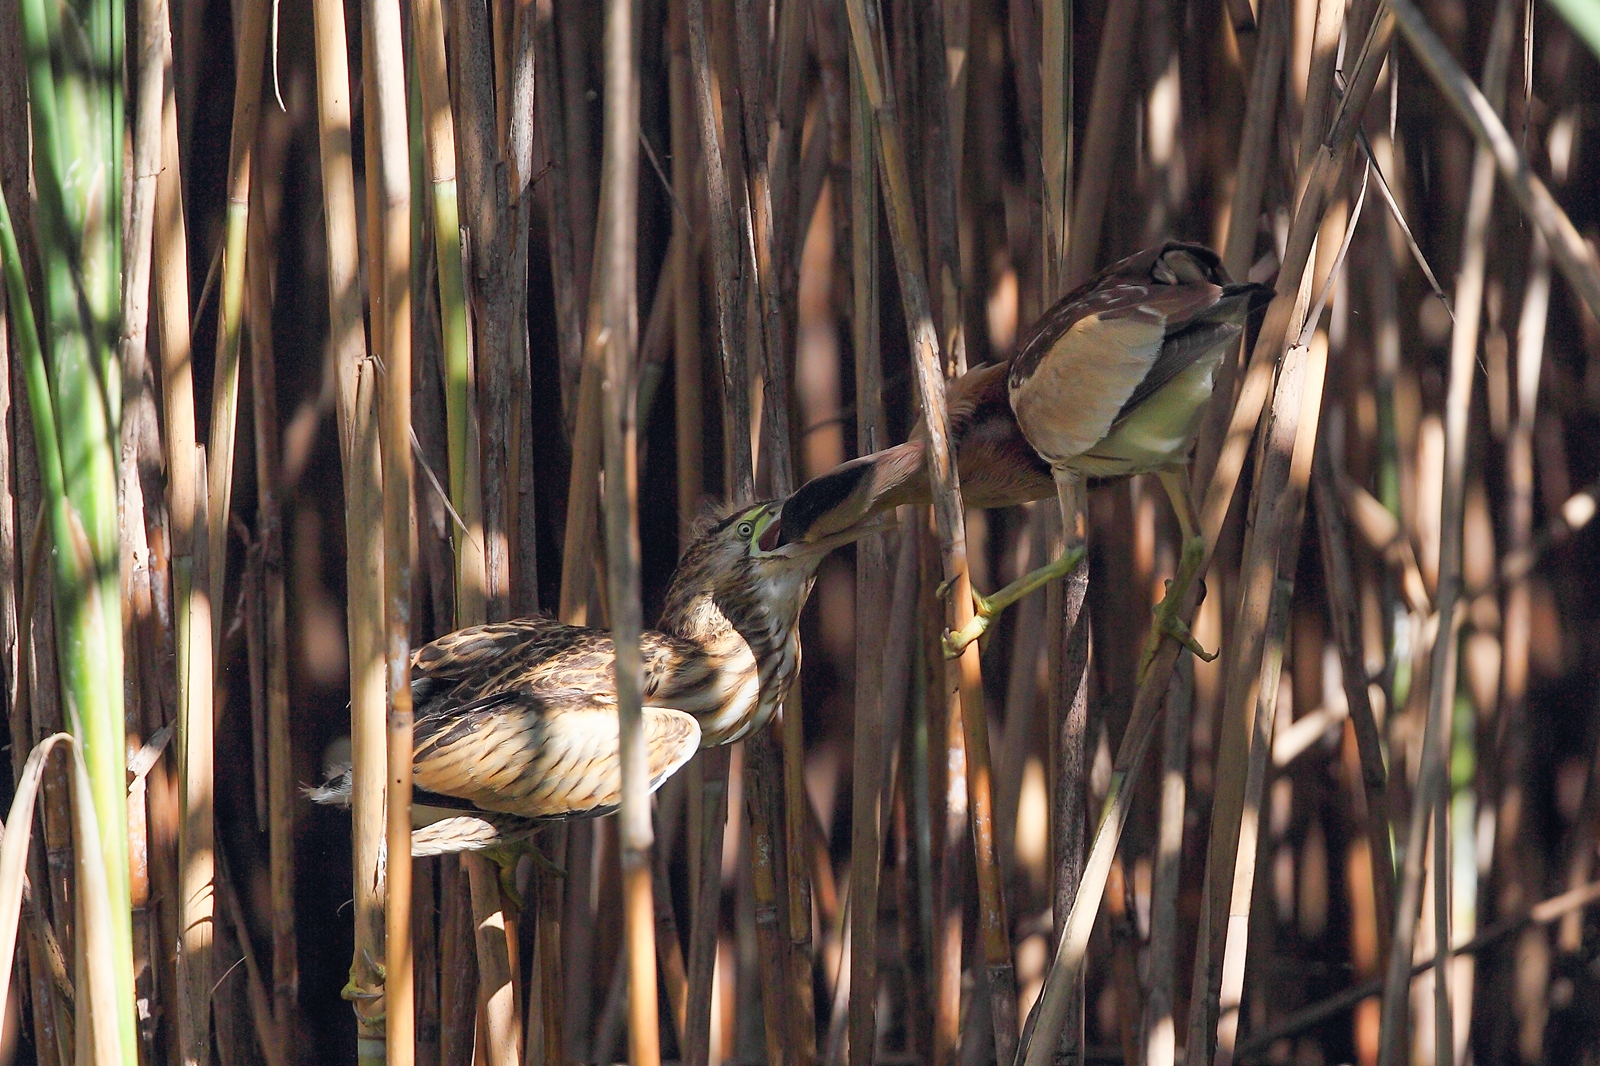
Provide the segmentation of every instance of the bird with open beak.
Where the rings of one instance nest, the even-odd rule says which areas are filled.
[[[415,708],[412,853],[417,856],[495,848],[525,838],[544,820],[603,815],[617,809],[621,793],[613,642],[609,631],[532,617],[462,629],[417,649],[412,656],[412,693]],[[821,560],[832,549],[883,527],[868,525],[807,541],[784,540],[779,501],[739,507],[702,525],[678,563],[657,629],[642,633],[644,733],[652,792],[702,747],[731,743],[766,725],[800,672],[798,620]],[[349,768],[339,768],[326,785],[308,792],[319,803],[349,805]]]

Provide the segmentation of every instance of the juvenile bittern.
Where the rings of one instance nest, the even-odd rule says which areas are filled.
[[[1232,282],[1215,253],[1199,245],[1169,242],[1116,263],[1072,292],[1043,315],[1010,363],[977,368],[948,385],[951,437],[966,504],[981,507],[1013,505],[1056,493],[1066,516],[1077,481],[1156,473],[1171,499],[1184,540],[1179,571],[1156,611],[1156,625],[1141,661],[1141,677],[1162,632],[1171,633],[1197,654],[1206,655],[1174,613],[1203,559],[1204,545],[1185,483],[1188,454],[1222,360],[1236,343],[1251,312],[1271,298],[1270,288]],[[924,434],[919,426],[908,443],[852,461],[804,486],[787,503],[784,515],[786,536],[830,535],[891,506],[929,500]],[[947,653],[956,654],[985,631],[992,617],[1030,591],[1076,567],[1083,553],[1076,545],[1060,557],[988,597],[977,596],[973,621],[946,639]]]
[[[488,848],[526,838],[543,820],[603,815],[617,809],[621,792],[613,644],[609,632],[536,617],[472,627],[439,638],[413,653],[414,747],[413,856]],[[780,503],[770,502],[742,508],[703,528],[686,550],[670,585],[658,629],[643,633],[643,719],[652,791],[701,748],[733,742],[768,723],[800,671],[798,619],[821,558],[834,547],[872,531],[870,526],[798,543],[781,543]],[[348,804],[350,775],[346,771],[310,795],[321,803]]]

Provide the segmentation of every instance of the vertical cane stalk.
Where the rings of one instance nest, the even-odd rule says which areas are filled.
[[[881,20],[874,0],[848,0],[850,34],[877,125],[879,174],[883,183],[904,315],[912,343],[917,390],[929,441],[929,468],[934,490],[934,519],[940,543],[944,579],[950,584],[951,625],[958,629],[971,618],[973,609],[959,479],[949,447],[949,421],[938,338],[932,320],[897,113],[879,57],[881,46]],[[997,1057],[1003,1063],[1013,1056],[1017,1035],[1014,965],[998,863],[994,849],[988,727],[984,712],[978,647],[970,644],[952,668],[959,678],[958,695],[966,748],[968,797],[979,888],[979,920],[988,978]]]
[[[31,319],[23,265],[8,211],[3,220],[7,284],[22,350],[43,490],[52,530],[58,670],[70,729],[87,768],[111,911],[104,947],[115,997],[115,1042],[126,1062],[136,1057],[126,796],[122,626],[115,614],[120,598],[116,461],[122,378],[117,352],[122,304],[123,5],[101,0],[82,0],[59,13],[39,0],[19,4],[27,60],[39,258],[46,291],[43,322],[22,327],[24,312]],[[71,21],[71,42],[61,22]]]
[[[368,277],[373,319],[382,318],[384,368],[379,411],[382,464],[383,564],[383,646],[387,679],[385,825],[387,851],[384,882],[384,988],[386,1057],[389,1066],[408,1066],[414,1059],[415,1014],[411,930],[411,796],[413,715],[410,682],[411,517],[412,486],[411,413],[411,179],[401,19],[397,0],[365,0],[362,7],[370,50],[366,88],[369,158],[378,164],[367,172],[368,189],[376,191],[378,211],[368,217],[369,247],[376,250],[380,269]]]

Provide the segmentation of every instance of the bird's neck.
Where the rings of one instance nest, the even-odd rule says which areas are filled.
[[[798,614],[811,585],[810,575],[795,575],[798,586],[767,597],[732,598],[719,596],[711,588],[670,596],[659,625],[663,631],[697,644],[717,666],[715,672],[722,674],[721,685],[728,691],[739,690],[749,693],[756,705],[735,715],[742,724],[714,742],[736,739],[764,725],[784,699],[799,670]]]

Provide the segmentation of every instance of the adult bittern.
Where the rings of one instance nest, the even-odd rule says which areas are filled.
[[[413,653],[414,747],[413,856],[484,849],[525,838],[544,820],[602,815],[617,809],[621,793],[613,643],[609,632],[536,617],[472,627],[439,638]],[[643,633],[643,720],[652,791],[701,748],[733,742],[768,723],[800,671],[798,619],[821,558],[835,547],[873,530],[868,526],[800,543],[781,543],[780,503],[770,502],[742,508],[701,529],[683,555],[669,588],[659,628]],[[310,795],[320,803],[348,804],[349,775],[347,770]]]
[[[1171,241],[1116,263],[1072,292],[1043,315],[1010,363],[978,368],[949,384],[950,433],[966,504],[980,507],[1013,505],[1057,493],[1066,516],[1078,479],[1110,479],[1155,472],[1171,499],[1185,541],[1178,573],[1156,613],[1156,625],[1141,661],[1141,677],[1162,632],[1172,633],[1195,653],[1206,656],[1175,614],[1176,606],[1195,577],[1205,549],[1183,477],[1188,454],[1222,360],[1236,343],[1251,312],[1271,298],[1270,288],[1232,282],[1214,252],[1202,246]],[[890,506],[929,500],[924,434],[919,429],[906,444],[852,461],[802,487],[785,505],[786,536],[829,535]],[[976,596],[975,618],[959,632],[947,635],[946,650],[953,656],[984,632],[993,616],[1035,588],[1075,568],[1083,553],[1076,545],[1061,556],[988,597]]]

